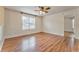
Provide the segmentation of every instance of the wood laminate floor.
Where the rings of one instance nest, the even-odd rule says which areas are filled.
[[[75,51],[79,51],[79,41],[77,40],[76,39],[74,44],[71,43],[73,43],[73,39],[72,41],[69,39],[72,39],[66,36],[64,37],[50,34],[46,33],[38,33],[36,34],[26,36],[18,37],[14,38],[6,39],[3,45],[2,52],[66,52],[70,51],[68,52]],[[67,34],[66,32],[65,36]]]

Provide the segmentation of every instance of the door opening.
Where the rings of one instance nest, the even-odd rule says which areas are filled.
[[[75,21],[75,17],[70,17],[68,16],[67,18],[67,15],[64,19],[64,36],[67,41],[68,41],[68,46],[71,48],[72,52],[75,44],[74,33],[74,29],[75,25],[74,27]]]

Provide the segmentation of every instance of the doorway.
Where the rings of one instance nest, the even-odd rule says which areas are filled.
[[[74,34],[74,27],[75,21],[75,17],[73,16],[71,17],[67,16],[65,17],[64,18],[64,36],[67,43],[67,45],[71,50],[72,51],[73,51],[75,43]]]
[[[74,26],[75,18],[73,17],[65,17],[64,20],[64,35],[65,37],[69,37],[73,35],[74,33]]]

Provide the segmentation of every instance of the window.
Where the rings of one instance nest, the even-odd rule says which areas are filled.
[[[25,15],[27,16],[23,15],[22,16],[22,29],[24,30],[35,29],[35,16]]]

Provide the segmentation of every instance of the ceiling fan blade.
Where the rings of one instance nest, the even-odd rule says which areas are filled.
[[[48,13],[48,11],[45,11],[45,13]]]
[[[40,9],[44,9],[44,7],[43,6],[39,6]]]
[[[49,10],[51,8],[49,7],[45,9]]]

